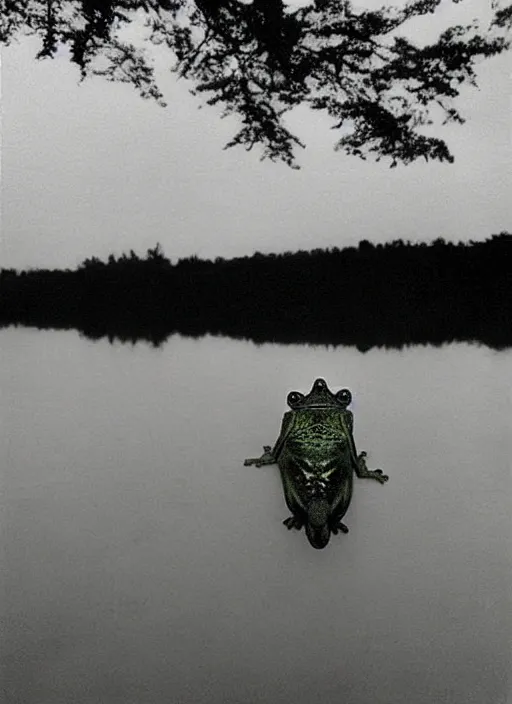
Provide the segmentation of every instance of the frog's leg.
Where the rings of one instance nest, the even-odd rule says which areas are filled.
[[[345,534],[349,532],[349,530],[347,526],[340,520],[342,519],[335,519],[330,522],[330,528],[333,534],[337,535],[339,530]]]
[[[259,467],[265,465],[277,463],[286,441],[293,427],[295,415],[292,411],[284,413],[280,434],[272,450],[270,446],[263,446],[264,452],[262,456],[258,458],[249,458],[244,461],[244,465],[255,465]],[[305,523],[301,516],[302,511],[294,490],[291,483],[281,471],[282,480],[286,504],[293,515],[283,521],[288,529],[296,528],[300,530]]]
[[[346,513],[351,502],[353,487],[353,479],[352,468],[348,467],[343,473],[337,484],[337,490],[332,501],[332,511],[329,524],[333,533],[336,534],[340,531],[344,533],[348,533],[349,529],[341,520]],[[347,460],[341,460],[344,467]]]
[[[293,528],[299,530],[305,525],[305,513],[300,503],[296,492],[293,483],[286,472],[281,471],[282,482],[284,491],[285,500],[286,504],[292,515],[283,521],[283,524],[290,530]]]
[[[381,469],[373,470],[367,469],[365,458],[368,454],[363,451],[358,456],[356,449],[353,434],[353,414],[346,410],[340,414],[340,423],[346,436],[349,440],[350,449],[355,473],[360,478],[372,478],[383,484],[388,481],[389,477],[383,473]]]
[[[299,530],[304,526],[304,521],[300,516],[292,515],[283,521],[283,524],[290,530],[293,528]]]
[[[244,466],[255,465],[258,467],[277,463],[280,454],[286,439],[290,432],[293,426],[293,421],[294,415],[291,411],[284,414],[280,434],[272,450],[270,446],[263,446],[264,453],[258,458],[249,458],[244,461]]]

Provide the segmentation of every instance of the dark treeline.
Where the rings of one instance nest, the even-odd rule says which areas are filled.
[[[397,347],[410,344],[439,344],[452,341],[480,342],[498,350],[512,345],[512,235],[504,232],[486,241],[454,244],[439,239],[428,245],[397,241],[378,246],[364,240],[356,248],[304,251],[208,261],[192,257],[173,264],[163,256],[159,244],[142,259],[133,252],[116,259],[112,254],[106,263],[94,258],[86,260],[75,270],[0,271],[0,326],[23,325],[41,328],[74,329],[93,339],[104,337],[126,341],[146,340],[158,345],[174,333],[195,336],[211,333],[262,342],[356,345],[362,351],[374,346]]]

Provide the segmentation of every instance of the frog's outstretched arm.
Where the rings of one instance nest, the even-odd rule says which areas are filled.
[[[258,467],[265,465],[276,464],[277,460],[272,453],[271,446],[263,446],[264,453],[258,458],[249,458],[244,460],[244,466],[256,465]]]
[[[383,473],[381,469],[371,470],[367,469],[365,458],[367,454],[364,450],[358,455],[357,453],[353,436],[353,414],[349,411],[345,411],[340,417],[341,424],[345,431],[346,436],[349,438],[350,448],[355,473],[358,478],[372,478],[383,484],[388,481],[389,477]]]
[[[389,477],[388,475],[383,474],[382,470],[378,469],[374,470],[370,470],[367,468],[365,458],[367,453],[363,451],[357,456],[357,464],[356,475],[360,478],[372,478],[378,480],[382,485],[388,481]]]
[[[263,446],[264,453],[258,458],[249,458],[244,461],[244,466],[255,465],[258,467],[277,463],[280,454],[286,439],[290,432],[293,426],[294,415],[291,411],[284,413],[280,434],[272,450],[270,446]]]

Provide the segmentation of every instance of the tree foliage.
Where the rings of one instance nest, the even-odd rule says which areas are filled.
[[[335,130],[343,128],[335,148],[364,159],[371,155],[390,160],[392,166],[419,158],[454,161],[444,140],[425,134],[425,126],[432,124],[436,112],[442,114],[444,122],[465,122],[454,102],[464,84],[476,85],[475,66],[480,59],[499,54],[509,47],[508,31],[512,25],[512,7],[496,7],[489,27],[481,31],[476,23],[466,26],[453,26],[442,32],[435,43],[420,46],[404,36],[408,20],[436,12],[442,0],[410,0],[401,7],[382,6],[379,10],[357,10],[349,0],[315,0],[302,7],[291,7],[278,0],[4,0],[0,42],[7,44],[22,33],[35,34],[42,40],[38,58],[55,56],[60,44],[70,47],[72,61],[80,68],[81,76],[100,75],[108,80],[133,84],[140,94],[165,106],[162,93],[155,80],[152,63],[143,49],[121,38],[119,30],[138,18],[144,18],[147,42],[167,47],[174,57],[173,71],[194,84],[193,94],[205,94],[207,104],[222,106],[224,115],[236,114],[242,125],[226,147],[242,145],[249,150],[259,144],[263,156],[296,168],[295,148],[304,144],[289,130],[283,117],[288,111],[302,104],[329,114]]]

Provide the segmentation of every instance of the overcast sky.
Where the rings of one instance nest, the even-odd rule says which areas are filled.
[[[384,163],[365,162],[332,150],[337,137],[327,118],[300,108],[288,120],[308,148],[296,152],[302,169],[295,172],[284,165],[259,161],[258,150],[222,149],[236,131],[235,117],[220,121],[217,110],[207,106],[198,111],[199,101],[188,93],[189,86],[164,69],[171,61],[164,55],[157,55],[158,75],[168,103],[167,109],[143,100],[129,85],[114,85],[93,77],[78,85],[78,69],[69,63],[64,52],[53,60],[35,61],[38,42],[32,37],[2,50],[3,125],[2,172],[2,267],[74,267],[85,258],[135,250],[140,255],[159,241],[171,260],[194,254],[204,258],[250,255],[256,250],[267,252],[351,245],[365,238],[377,243],[399,238],[415,241],[485,239],[494,233],[512,229],[512,164],[510,54],[483,62],[479,71],[480,90],[466,89],[459,104],[468,123],[436,130],[447,140],[456,164],[420,163],[391,169]],[[485,0],[470,0],[457,6],[449,3],[434,19],[414,23],[415,36],[431,37],[443,21],[470,19],[489,10]]]

